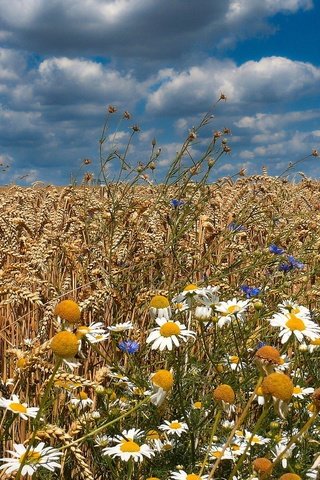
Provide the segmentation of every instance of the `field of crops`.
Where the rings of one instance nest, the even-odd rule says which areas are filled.
[[[320,335],[320,183],[304,178],[296,183],[265,175],[232,179],[224,178],[210,185],[188,182],[183,185],[135,185],[123,183],[101,187],[9,187],[0,191],[0,437],[0,478],[141,480],[264,479],[298,480],[319,478],[320,454],[319,440],[320,382],[319,359]]]

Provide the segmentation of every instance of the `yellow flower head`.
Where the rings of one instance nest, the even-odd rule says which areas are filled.
[[[153,308],[160,309],[169,307],[169,303],[168,299],[164,296],[160,295],[156,295],[151,299],[150,304],[150,308]]]
[[[80,313],[81,315],[80,309],[77,303],[72,300],[63,300],[57,304],[54,311],[54,315],[58,316],[69,323],[73,324],[77,323],[80,319]]]
[[[292,473],[286,473],[280,476],[279,480],[301,480],[301,477],[299,475]]]
[[[189,291],[196,290],[198,288],[196,284],[189,284],[184,287],[184,291]]]
[[[264,395],[271,395],[276,398],[281,400],[288,401],[291,399],[294,389],[293,383],[289,376],[279,372],[275,372],[266,376],[263,381],[261,385],[262,391]]]
[[[224,401],[224,402],[229,404],[233,404],[235,400],[235,395],[234,391],[230,385],[226,384],[222,384],[215,388],[213,392],[213,396],[216,401]]]
[[[280,352],[274,347],[267,345],[265,345],[258,349],[255,355],[257,359],[261,360],[263,362],[269,362],[274,364],[278,364],[278,365],[282,363],[282,360],[280,356]]]
[[[260,457],[255,459],[252,464],[254,471],[261,475],[260,476],[259,478],[265,478],[271,474],[273,466],[272,462],[268,459],[264,457]]]
[[[50,346],[52,350],[58,357],[63,358],[71,358],[75,356],[78,351],[79,342],[75,334],[71,332],[67,331],[61,331],[54,336],[51,340]]]
[[[171,372],[167,370],[163,369],[160,369],[152,375],[152,383],[157,386],[161,388],[165,391],[169,391],[172,388],[173,384],[173,376]]]

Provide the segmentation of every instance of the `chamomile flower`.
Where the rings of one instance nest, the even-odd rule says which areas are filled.
[[[84,409],[91,406],[93,404],[93,400],[89,398],[86,392],[82,391],[80,391],[76,396],[71,398],[70,403],[80,409]]]
[[[110,332],[119,333],[129,330],[133,329],[133,325],[131,321],[127,321],[127,322],[120,323],[107,327]]]
[[[219,299],[218,292],[220,287],[218,286],[207,286],[209,287],[204,287],[201,292],[197,294],[196,298],[198,303],[199,303],[204,306],[211,307],[215,306],[219,301]]]
[[[235,317],[240,321],[244,321],[244,314],[251,300],[238,300],[234,298],[225,302],[220,302],[214,307],[218,313],[218,326],[221,327],[231,322]]]
[[[0,470],[4,470],[5,473],[9,475],[19,470],[22,464],[24,464],[21,471],[21,476],[28,475],[32,476],[36,472],[38,468],[43,467],[52,472],[57,468],[60,468],[60,464],[57,462],[62,454],[63,453],[51,447],[44,447],[45,443],[41,442],[35,447],[31,447],[30,449],[26,446],[22,444],[14,444],[15,451],[8,451],[12,456],[14,458],[6,457],[0,459],[4,464],[0,466]]]
[[[151,375],[151,381],[153,385],[153,392],[150,398],[151,403],[157,406],[161,405],[165,399],[168,393],[172,388],[174,380],[172,372],[165,369],[160,369]]]
[[[313,340],[320,337],[320,327],[314,322],[304,317],[295,314],[291,312],[285,313],[278,313],[274,314],[270,320],[270,324],[276,327],[280,327],[280,332],[279,336],[281,339],[281,343],[286,343],[293,334],[301,344],[305,337]]]
[[[105,447],[103,450],[103,454],[106,455],[113,457],[111,458],[118,457],[124,461],[128,461],[132,459],[136,462],[142,461],[144,456],[145,457],[149,458],[154,455],[154,451],[146,444],[138,443],[140,437],[143,432],[135,429],[131,429],[127,431],[125,429],[121,435],[116,436],[114,440],[117,442],[117,445],[110,447]]]
[[[189,307],[192,303],[193,298],[198,296],[199,295],[205,295],[204,289],[203,288],[199,288],[196,284],[188,284],[184,289],[183,291],[173,298],[173,302],[176,303],[183,302],[183,301],[187,302],[187,303]]]
[[[169,435],[176,435],[179,437],[188,430],[188,425],[184,422],[179,422],[178,420],[170,421],[165,420],[163,424],[159,426],[159,430],[160,429],[164,431]]]
[[[158,349],[161,351],[166,350],[164,349],[172,350],[174,346],[179,347],[179,340],[187,341],[188,337],[194,337],[196,333],[187,329],[185,325],[182,324],[178,321],[167,321],[167,319],[163,317],[164,318],[156,318],[156,323],[160,326],[152,330],[148,337],[146,341],[148,343],[152,343],[151,349],[154,350]]]
[[[185,300],[180,302],[174,303],[172,303],[173,309],[175,314],[182,313],[184,311],[188,310],[190,308],[187,301]]]
[[[250,445],[264,445],[270,442],[270,438],[267,438],[256,434],[252,434],[252,432],[245,430],[244,434],[244,438],[245,442],[250,443]]]
[[[0,398],[0,407],[9,410],[14,413],[20,416],[23,420],[28,420],[28,417],[35,418],[40,408],[36,407],[28,407],[27,403],[21,403],[18,396],[14,394],[13,394],[11,398],[11,399]]]
[[[211,307],[209,306],[196,306],[195,310],[194,315],[197,320],[204,321],[208,322],[211,319],[213,311]]]
[[[223,460],[227,459],[230,460],[234,460],[234,455],[231,450],[230,448],[224,449],[223,445],[216,445],[212,447],[211,446],[209,453],[209,457],[211,460],[215,460],[219,459]]]
[[[150,302],[149,309],[151,317],[154,319],[158,317],[163,317],[167,319],[168,321],[171,317],[171,308],[168,300],[165,296],[159,295],[155,295],[151,300]]]
[[[298,385],[297,385],[293,387],[293,392],[292,396],[297,398],[302,399],[311,394],[314,393],[314,388],[312,387],[303,388]]]
[[[301,305],[300,305],[292,300],[285,300],[280,304],[277,305],[282,313],[292,313],[300,317],[306,318],[309,319],[311,318],[311,314],[309,309]]]
[[[320,337],[313,340],[310,340],[309,346],[308,344],[307,346],[307,350],[311,353],[315,352],[313,351],[319,349],[320,345]]]
[[[61,301],[57,304],[54,310],[54,315],[55,315],[61,320],[63,320],[71,324],[74,324],[80,321],[81,312],[80,309],[78,305],[75,301],[69,299]]]
[[[189,475],[186,471],[182,470],[177,471],[179,472],[171,472],[171,479],[176,480],[206,480],[208,477],[208,475],[200,475],[193,473],[189,473]]]
[[[110,334],[105,330],[104,325],[102,322],[94,322],[87,326],[81,326],[77,328],[76,334],[80,339],[84,338],[90,343],[97,343],[106,340],[109,336]]]
[[[274,458],[280,457],[281,459],[281,463],[283,468],[287,468],[288,463],[288,459],[291,458],[293,451],[297,444],[293,443],[286,451],[288,441],[286,440],[282,440],[284,441],[280,441],[275,447],[275,449],[273,452]]]
[[[232,371],[242,370],[242,369],[246,368],[246,365],[243,361],[242,363],[240,359],[238,356],[234,355],[227,355],[227,356],[222,363],[225,365],[228,365]]]

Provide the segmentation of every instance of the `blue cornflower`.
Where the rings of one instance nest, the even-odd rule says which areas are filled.
[[[293,268],[302,269],[304,268],[304,264],[295,259],[292,255],[288,255],[288,261],[292,266]]]
[[[243,285],[239,288],[245,293],[247,298],[251,298],[256,296],[260,294],[261,290],[259,288],[255,287],[250,287],[247,285]]]
[[[298,269],[302,269],[304,268],[304,264],[301,262],[295,259],[292,255],[288,255],[286,261],[288,263],[281,263],[278,268],[280,272],[281,271],[287,272],[295,268]]]
[[[139,345],[136,341],[132,340],[123,340],[125,341],[120,341],[118,345],[119,349],[124,352],[130,354],[132,354],[136,353],[139,349]]]
[[[175,199],[171,199],[170,202],[171,206],[175,209],[176,209],[184,205],[184,201],[183,200]]]
[[[277,254],[281,255],[280,254],[284,253],[284,249],[282,249],[282,248],[275,245],[276,244],[271,244],[269,247],[269,251],[272,253]]]
[[[261,341],[259,341],[257,345],[257,350],[258,350],[264,346],[267,345],[265,342]]]
[[[242,225],[237,223],[237,222],[234,221],[232,222],[228,225],[228,228],[229,230],[234,232],[239,231],[244,231],[245,229],[246,228]]]

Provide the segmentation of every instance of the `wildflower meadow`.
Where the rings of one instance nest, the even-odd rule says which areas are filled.
[[[63,188],[36,184],[26,188],[14,185],[1,189],[0,244],[0,425],[0,479],[171,480],[271,480],[320,479],[320,371],[319,366],[320,332],[320,183],[302,175],[293,182],[285,174],[271,178],[265,169],[261,175],[246,176],[244,171],[210,182],[210,174],[231,150],[231,131],[222,126],[216,131],[218,120],[208,114],[188,133],[161,183],[153,179],[162,151],[153,140],[148,161],[132,165],[129,148],[140,126],[130,126],[127,146],[120,148],[106,140],[117,114],[120,122],[131,122],[128,111],[119,116],[116,107],[109,107],[99,143],[100,157],[99,184],[90,170],[92,160],[86,159],[81,167],[82,181]],[[194,158],[194,145],[201,145],[201,130],[212,128],[211,139]],[[113,176],[111,166],[117,163],[118,169]],[[319,156],[315,149],[309,156]]]

